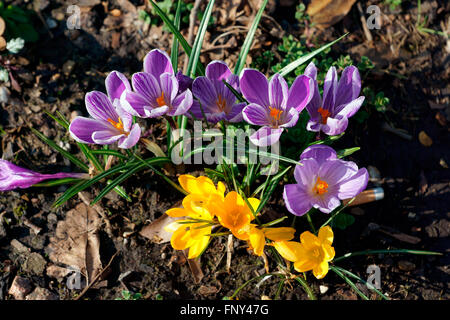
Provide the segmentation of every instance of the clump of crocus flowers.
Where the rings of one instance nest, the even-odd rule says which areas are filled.
[[[211,235],[218,230],[229,232],[239,239],[247,242],[249,247],[255,255],[262,256],[267,238],[273,242],[290,240],[294,238],[295,229],[287,227],[261,227],[256,224],[252,223],[255,219],[260,200],[253,198],[248,198],[246,202],[243,197],[235,191],[231,191],[226,194],[225,185],[220,181],[216,187],[211,179],[203,176],[196,178],[190,175],[180,175],[179,180],[180,186],[189,194],[183,199],[182,208],[174,208],[167,210],[166,214],[172,217],[182,218],[167,225],[164,230],[172,233],[171,244],[174,249],[181,250],[189,249],[188,259],[196,258],[203,253],[210,241]]]
[[[277,73],[269,79],[258,70],[248,68],[235,75],[224,61],[213,61],[207,65],[204,75],[193,79],[179,71],[174,70],[169,55],[162,50],[153,49],[144,57],[143,70],[132,75],[130,82],[124,74],[114,70],[107,77],[105,83],[106,93],[98,91],[88,92],[85,97],[86,110],[90,117],[77,117],[70,123],[69,132],[73,139],[81,144],[116,145],[121,149],[131,149],[140,141],[147,145],[137,119],[156,118],[166,119],[171,129],[177,129],[175,117],[183,116],[195,119],[204,119],[209,127],[219,124],[223,130],[229,124],[235,125],[241,123],[252,126],[257,130],[249,137],[254,146],[267,147],[280,141],[282,135],[291,128],[299,126],[298,121],[301,113],[310,115],[305,130],[333,136],[341,134],[348,128],[349,120],[359,109],[364,101],[364,97],[360,96],[361,82],[358,69],[352,65],[344,69],[339,80],[336,68],[331,67],[326,74],[322,97],[317,82],[317,69],[313,63],[289,85],[282,75]],[[297,230],[289,226],[273,227],[280,221],[261,223],[264,211],[259,198],[249,196],[237,187],[219,181],[216,185],[209,177],[184,174],[177,179],[185,195],[181,206],[167,210],[166,214],[177,220],[165,226],[165,230],[172,233],[170,244],[177,250],[188,250],[188,259],[194,259],[202,255],[215,236],[230,235],[245,242],[250,252],[257,256],[264,256],[267,249],[276,250],[285,260],[293,262],[295,270],[299,272],[312,271],[316,278],[322,279],[327,273],[335,254],[332,244],[334,235],[330,226],[323,226],[316,235],[308,231],[300,233],[300,242],[293,241]],[[355,197],[367,187],[368,171],[352,162],[341,159],[336,151],[321,141],[315,141],[302,151],[296,166],[291,170],[293,178],[283,185],[283,197],[286,210],[280,213],[289,212],[295,216],[311,215],[315,210],[329,215],[341,205],[341,201]],[[71,177],[77,179],[90,178],[85,174],[71,173],[41,174],[19,167],[0,159],[0,191],[29,187],[47,179],[55,179]],[[158,154],[165,155],[158,146]]]

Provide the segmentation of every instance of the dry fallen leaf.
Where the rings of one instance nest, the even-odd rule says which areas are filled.
[[[191,259],[187,259],[189,250],[187,249],[182,251],[186,258],[193,277],[196,284],[201,282],[200,281],[204,278],[204,273],[203,273],[200,261],[200,258]]]
[[[57,264],[62,264],[77,269],[85,278],[88,286],[102,270],[102,265],[99,250],[100,243],[98,234],[98,230],[101,224],[101,220],[96,211],[82,202],[73,209],[68,212],[64,221],[59,221],[57,225],[55,237],[51,237],[49,246],[51,250],[49,257],[51,261]]]
[[[114,9],[110,11],[110,14],[115,17],[117,17],[121,16],[122,12],[118,9]]]
[[[6,49],[7,45],[6,41],[4,37],[0,36],[0,51],[2,51]]]
[[[429,137],[425,131],[421,131],[419,134],[418,138],[421,144],[426,147],[430,147],[433,143],[433,140]]]
[[[164,230],[164,227],[173,222],[182,218],[177,218],[171,217],[166,214],[164,214],[158,218],[148,225],[143,227],[139,234],[144,237],[148,238],[151,242],[159,244],[169,242],[173,234]]]
[[[6,26],[4,21],[3,18],[0,17],[0,35],[3,35]]]
[[[445,126],[447,125],[447,121],[445,116],[441,112],[437,112],[435,116],[435,118],[439,123],[441,126]]]
[[[323,29],[333,25],[345,17],[350,10],[352,6],[357,0],[312,0],[307,9],[307,14],[311,17],[311,21],[316,24],[316,26]]]

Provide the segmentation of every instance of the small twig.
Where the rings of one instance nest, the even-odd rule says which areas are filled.
[[[110,169],[115,158],[114,156],[110,155],[109,157],[108,155],[107,161],[105,165],[105,171],[109,170]]]
[[[233,236],[231,233],[228,237],[227,248],[227,259],[226,270],[228,274],[230,273],[231,263],[232,254],[233,248]]]
[[[362,28],[366,37],[369,42],[373,42],[373,38],[370,31],[367,26],[367,22],[365,18],[363,10],[360,2],[357,2],[357,7],[360,17],[360,19],[362,24]]]
[[[265,253],[263,252],[261,256],[264,262],[264,267],[266,271],[266,273],[269,273],[269,265],[267,257]]]
[[[189,259],[188,258],[188,249],[182,251],[182,253],[187,261],[195,282],[196,284],[200,282],[203,278],[204,274],[201,267],[200,260],[199,258]]]
[[[91,283],[83,289],[83,291],[73,300],[78,300],[94,285],[103,274],[110,266],[113,260],[117,255],[119,252],[120,251],[116,251],[116,252],[111,258],[107,265],[103,268],[101,272],[100,272],[96,275]]]
[[[36,235],[40,233],[42,230],[42,228],[37,226],[30,221],[30,220],[25,217],[23,217],[22,220],[24,225],[31,229]]]

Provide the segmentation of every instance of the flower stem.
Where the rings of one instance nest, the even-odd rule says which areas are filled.
[[[307,214],[306,213],[307,219],[314,234],[316,234],[316,230],[312,221],[310,214],[310,212],[309,212]]]
[[[312,290],[309,286],[306,281],[299,276],[294,279],[302,285],[310,300],[317,300],[317,299]]]

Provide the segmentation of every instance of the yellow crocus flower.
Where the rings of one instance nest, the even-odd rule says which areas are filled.
[[[281,241],[290,240],[294,237],[295,229],[291,228],[260,228],[255,224],[250,223],[255,219],[252,209],[255,212],[259,205],[260,200],[255,198],[248,198],[248,202],[251,206],[252,210],[247,204],[240,194],[234,191],[227,194],[222,202],[218,201],[210,204],[209,209],[218,219],[220,224],[230,230],[237,239],[247,241],[250,247],[256,255],[261,256],[263,252],[266,242],[266,238],[275,241]]]
[[[206,208],[210,202],[223,199],[226,188],[222,182],[218,182],[217,189],[216,187],[211,179],[203,176],[197,177],[197,178],[191,175],[181,175],[178,180],[182,188],[189,193],[183,200],[183,209],[177,208],[170,209],[166,212],[169,216],[176,217],[186,216],[185,209],[198,215],[203,216],[202,219],[213,218]]]
[[[178,220],[164,227],[164,230],[168,232],[172,232],[171,243],[172,247],[176,250],[182,250],[189,249],[188,259],[192,259],[197,257],[205,250],[209,243],[210,239],[210,235],[212,231],[212,226],[206,226],[205,223],[198,222],[186,223],[191,221],[189,220]]]
[[[300,236],[300,242],[288,241],[274,242],[273,245],[283,258],[294,263],[295,270],[299,272],[304,272],[312,270],[314,275],[318,279],[323,279],[328,272],[329,268],[328,262],[334,258],[335,254],[334,248],[331,245],[333,241],[333,232],[330,226],[325,226],[320,229],[317,237],[309,231],[303,232]]]
[[[244,200],[241,195],[234,191],[230,191],[224,198],[223,201],[212,201],[208,207],[211,213],[217,216],[219,223],[230,230],[236,238],[243,240],[247,240],[251,221],[255,219],[251,209]],[[254,198],[247,198],[254,211],[256,210],[261,200]]]
[[[218,182],[217,189],[211,179],[203,176],[197,178],[190,175],[180,175],[179,182],[182,188],[189,193],[183,200],[183,208],[173,208],[166,211],[166,214],[172,217],[186,217],[186,219],[176,221],[168,225],[164,229],[168,232],[172,232],[171,243],[172,247],[177,250],[189,249],[188,259],[197,258],[206,248],[210,240],[210,235],[212,231],[212,226],[207,226],[205,222],[197,222],[194,220],[205,220],[209,221],[213,224],[214,214],[210,213],[207,207],[210,202],[221,201],[224,197],[226,187],[222,182]]]

